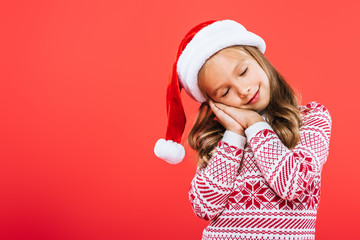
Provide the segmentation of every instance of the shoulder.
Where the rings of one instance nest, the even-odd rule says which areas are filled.
[[[328,108],[323,104],[317,101],[311,101],[306,104],[307,105],[302,105],[300,106],[300,110],[304,111],[302,112],[317,111],[321,111],[323,112],[328,111]]]
[[[299,109],[301,113],[304,117],[304,120],[310,118],[318,117],[319,118],[323,118],[327,120],[327,121],[331,123],[331,116],[328,108],[323,104],[317,101],[311,101],[304,105],[299,106]]]

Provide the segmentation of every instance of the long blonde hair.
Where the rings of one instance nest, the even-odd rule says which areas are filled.
[[[276,133],[284,145],[290,149],[294,148],[297,144],[300,138],[299,128],[303,125],[298,104],[298,99],[296,94],[284,78],[275,68],[257,47],[245,45],[230,46],[244,51],[254,58],[262,68],[269,79],[270,85],[270,100],[268,105],[264,110],[266,120]],[[220,123],[214,119],[216,115],[212,111],[207,102],[203,102],[200,106],[193,126],[189,133],[188,140],[189,146],[197,152],[197,166],[202,168],[206,167],[218,143],[222,138],[226,129]],[[200,90],[208,99],[208,95],[201,89]],[[204,65],[200,72],[205,70]],[[240,166],[241,169],[243,159]]]

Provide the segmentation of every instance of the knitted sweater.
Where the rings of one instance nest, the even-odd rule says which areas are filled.
[[[315,225],[318,206],[320,198],[320,188],[321,172],[328,155],[332,120],[328,110],[325,106],[313,100],[304,106],[299,106],[304,125],[300,128],[300,141],[291,151],[284,145],[272,128],[266,121],[258,122],[245,129],[245,137],[228,130],[224,132],[223,138],[219,142],[206,168],[198,167],[189,189],[189,199],[193,210],[197,216],[205,220],[209,221],[209,225],[203,230],[202,239],[211,239],[282,240],[302,240],[315,239]],[[244,163],[240,170],[240,162],[244,157]]]

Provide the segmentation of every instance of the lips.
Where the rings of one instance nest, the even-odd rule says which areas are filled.
[[[256,97],[258,93],[260,88],[259,88],[252,98],[246,103],[248,104]]]

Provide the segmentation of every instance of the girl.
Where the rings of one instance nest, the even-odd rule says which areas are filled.
[[[315,239],[315,224],[320,195],[320,184],[322,168],[328,157],[331,128],[331,117],[328,110],[323,104],[312,101],[303,106],[299,104],[296,95],[279,72],[275,69],[263,54],[265,50],[265,42],[260,36],[246,30],[244,26],[232,20],[211,20],[200,24],[191,29],[181,43],[167,90],[167,102],[168,124],[166,138],[158,140],[154,150],[156,155],[170,163],[178,163],[183,159],[185,152],[180,142],[186,120],[181,101],[180,94],[182,87],[195,100],[201,103],[197,117],[188,137],[189,146],[197,152],[197,169],[189,189],[189,198],[194,214],[203,219],[209,221],[209,225],[203,230],[203,239]]]

